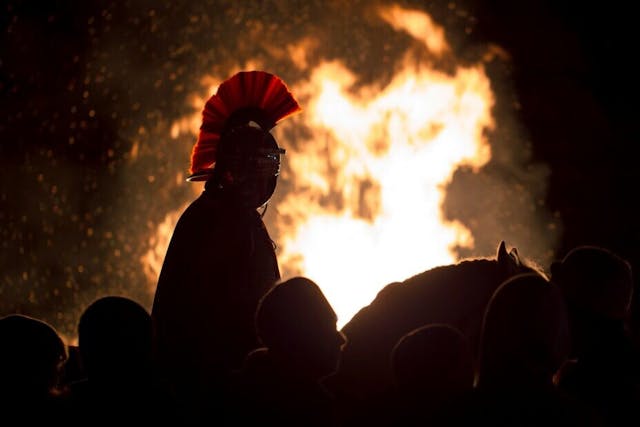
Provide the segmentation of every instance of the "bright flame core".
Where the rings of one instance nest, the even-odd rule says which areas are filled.
[[[385,285],[433,267],[454,262],[453,247],[473,247],[473,236],[461,223],[445,221],[441,214],[445,186],[459,166],[464,165],[477,169],[489,161],[491,154],[483,133],[495,126],[490,112],[495,100],[482,65],[458,69],[449,74],[418,64],[416,58],[408,57],[385,87],[365,87],[352,90],[359,78],[339,62],[325,62],[315,67],[306,81],[290,86],[303,108],[303,113],[287,120],[274,131],[287,126],[302,127],[311,138],[304,141],[297,140],[295,146],[279,135],[277,140],[287,151],[282,178],[292,185],[276,207],[275,226],[277,231],[278,259],[285,279],[293,275],[305,275],[318,283],[335,310],[340,328]],[[380,17],[399,31],[403,31],[422,43],[431,55],[451,54],[441,29],[423,12],[392,7],[380,10]],[[201,116],[199,112],[175,122],[171,134],[175,138],[189,128],[191,133],[197,134]],[[175,224],[177,210],[166,217]],[[195,95],[200,110],[205,99]],[[159,235],[168,232],[164,223],[158,230]],[[166,250],[155,249],[155,258]]]
[[[311,140],[297,144],[286,158],[292,174],[293,189],[277,207],[289,226],[280,230],[281,264],[316,281],[334,306],[341,326],[361,307],[368,304],[382,286],[393,281],[398,281],[431,267],[453,262],[452,246],[473,246],[470,232],[459,223],[447,223],[441,216],[440,207],[444,197],[442,188],[451,178],[457,167],[464,164],[477,168],[489,161],[490,151],[483,138],[483,130],[492,126],[491,114],[492,98],[489,82],[481,68],[459,69],[453,77],[431,70],[405,69],[397,73],[388,86],[371,95],[352,94],[347,91],[357,78],[338,63],[326,63],[315,69],[307,86],[293,91],[312,94],[306,106],[307,125],[313,130]]]

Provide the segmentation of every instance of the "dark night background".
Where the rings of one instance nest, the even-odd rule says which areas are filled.
[[[193,196],[174,171],[186,170],[193,139],[167,138],[173,120],[193,112],[186,95],[202,90],[201,77],[207,73],[224,76],[244,58],[257,58],[289,82],[303,77],[303,72],[290,66],[284,50],[277,50],[284,42],[310,35],[323,40],[322,56],[341,59],[365,79],[376,79],[394,59],[395,35],[378,31],[362,12],[375,2],[266,1],[254,2],[213,1],[179,2],[124,1],[120,2],[6,1],[0,8],[0,314],[19,312],[44,318],[66,334],[72,336],[79,311],[96,297],[108,293],[125,293],[149,307],[152,297],[138,261],[148,248],[150,234],[169,212]],[[620,2],[595,3],[560,1],[470,1],[458,3],[442,1],[404,1],[397,4],[426,11],[439,24],[444,26],[451,45],[471,58],[488,45],[498,45],[509,58],[503,62],[487,62],[487,71],[498,89],[502,84],[511,95],[500,99],[496,108],[510,109],[530,144],[531,161],[548,165],[550,173],[542,205],[556,221],[558,238],[553,258],[559,258],[577,244],[598,244],[618,252],[640,270],[635,200],[638,93],[634,63],[636,51],[635,16]],[[454,202],[448,214],[455,214]]]

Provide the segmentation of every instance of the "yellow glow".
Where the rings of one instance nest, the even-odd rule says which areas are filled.
[[[181,213],[187,207],[185,206],[177,210],[169,212],[165,217],[164,221],[157,226],[156,233],[151,236],[149,240],[149,245],[150,249],[144,255],[141,260],[144,272],[153,287],[152,291],[155,292],[155,288],[164,259],[173,231]]]
[[[417,40],[422,41],[427,49],[431,52],[440,55],[449,49],[445,39],[443,28],[435,24],[432,20],[430,16],[421,11],[408,9],[403,8],[397,5],[388,7],[380,8],[379,13],[380,17],[384,20],[396,30],[406,32]]]
[[[478,168],[490,159],[490,151],[482,136],[483,130],[492,126],[490,111],[492,100],[489,82],[480,67],[459,70],[452,76],[428,69],[407,68],[397,73],[389,85],[377,91],[364,90],[365,96],[348,91],[357,78],[340,64],[334,62],[323,64],[315,69],[309,81],[294,88],[294,92],[311,94],[305,109],[306,125],[313,130],[310,140],[298,143],[286,158],[292,176],[283,175],[296,185],[278,206],[279,214],[294,225],[281,229],[279,262],[290,271],[307,275],[320,285],[337,312],[341,326],[360,308],[370,302],[380,288],[389,282],[400,280],[431,267],[455,261],[450,251],[453,245],[472,246],[473,240],[468,230],[456,223],[445,223],[439,210],[444,196],[441,189],[451,178],[454,171],[462,163]],[[329,195],[338,199],[335,203],[322,203]]]

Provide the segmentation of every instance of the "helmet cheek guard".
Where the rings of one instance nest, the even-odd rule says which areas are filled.
[[[237,190],[251,208],[258,208],[268,202],[275,190],[280,170],[280,157],[286,151],[279,147],[272,134],[250,123],[233,128],[221,138],[217,161],[215,169],[219,187]]]

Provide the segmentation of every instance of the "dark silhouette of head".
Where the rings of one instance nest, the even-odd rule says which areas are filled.
[[[469,391],[473,387],[474,373],[473,353],[469,342],[460,331],[450,325],[442,324],[429,324],[414,330],[402,337],[395,346],[391,354],[391,361],[396,387],[405,395],[415,396],[425,399],[425,403],[450,399]]]
[[[259,338],[274,359],[298,376],[313,380],[319,380],[335,372],[339,363],[342,347],[345,343],[345,338],[336,328],[337,316],[317,284],[307,278],[295,277],[275,285],[261,300],[256,311],[256,328]]]
[[[560,289],[540,275],[533,273],[526,273],[508,279],[495,291],[487,307],[484,318],[481,340],[478,386],[497,387],[511,386],[546,387],[552,385],[553,376],[568,357],[569,345],[569,333],[566,309]]]
[[[561,261],[554,262],[551,266],[551,280],[561,288],[567,303],[570,317],[572,340],[572,356],[577,356],[614,330],[622,330],[625,326],[625,322],[629,319],[633,288],[632,268],[628,262],[609,250],[593,246],[579,246],[570,251]]]
[[[125,297],[115,296],[107,296],[94,301],[81,315],[78,328],[79,347],[83,365],[90,381],[113,382],[124,377],[130,379],[148,374],[151,366],[151,338],[152,330],[150,314],[138,303]]]
[[[614,319],[625,319],[629,313],[633,289],[632,269],[629,263],[614,253],[606,249],[593,246],[581,246],[573,249],[560,261],[553,263],[551,267],[552,280],[560,286],[569,304],[602,317]]]
[[[0,356],[0,360],[2,395],[6,397],[19,398],[26,396],[41,398],[52,393],[57,385],[66,356],[65,344],[52,326],[40,320],[19,314],[11,314],[0,319],[0,341],[4,344]]]
[[[257,208],[268,202],[275,190],[280,169],[280,157],[286,151],[278,146],[274,138],[270,132],[261,128],[257,123],[251,121],[234,127],[221,136],[218,152],[218,159],[214,168],[212,180],[218,187],[231,192],[248,207]]]

